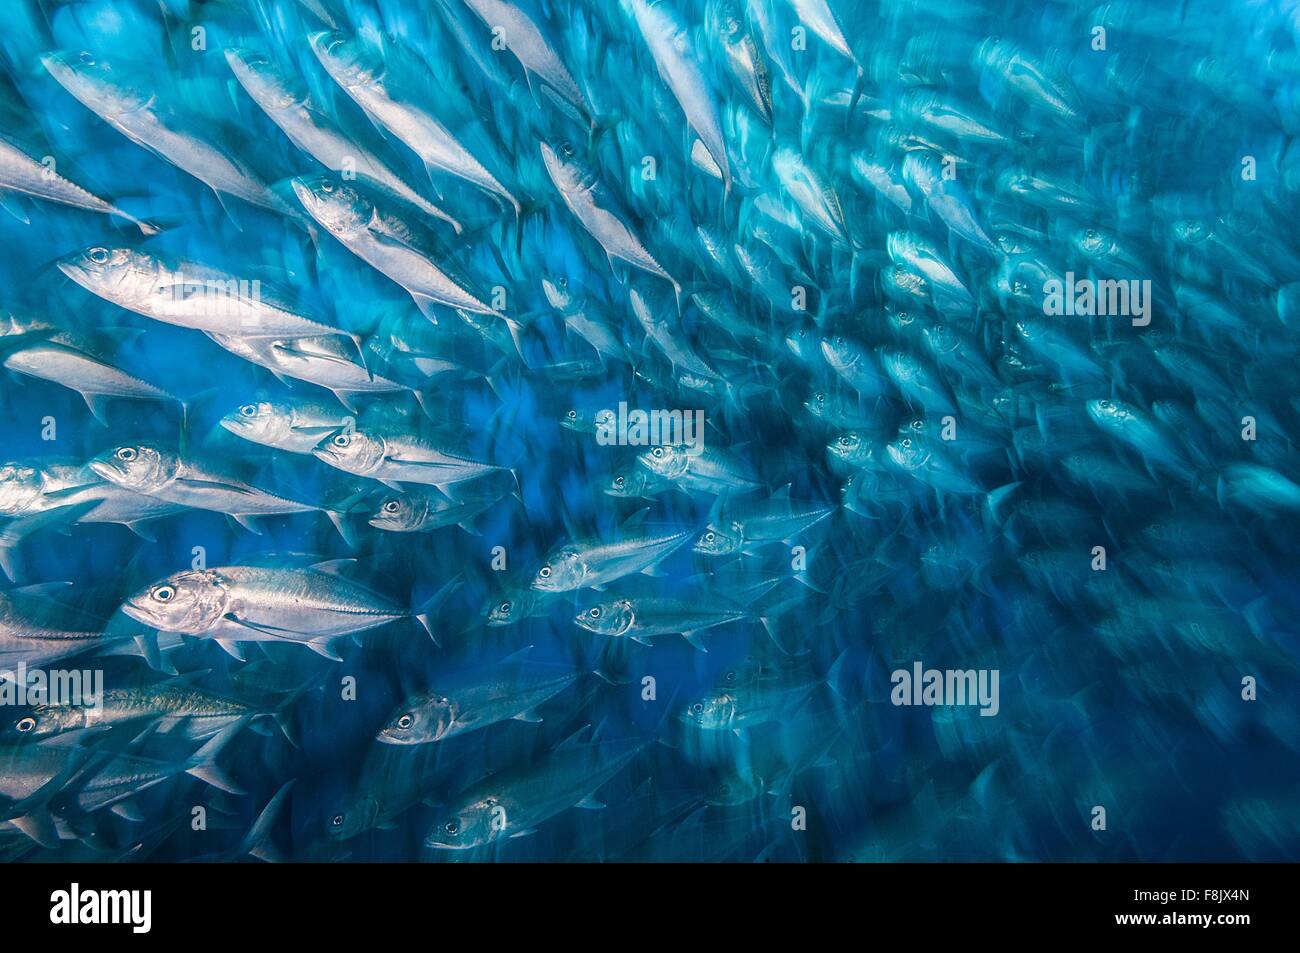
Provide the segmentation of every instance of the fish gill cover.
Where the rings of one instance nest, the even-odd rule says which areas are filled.
[[[1300,22],[1294,2],[982,2],[978,0],[438,0],[21,0],[0,13],[0,198],[3,387],[0,554],[0,851],[7,860],[1293,860],[1300,856],[1297,529],[1300,525],[1300,250],[1293,238],[1300,205]]]

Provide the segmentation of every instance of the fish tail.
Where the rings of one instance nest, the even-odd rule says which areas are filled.
[[[348,514],[346,510],[328,508],[323,510],[325,514],[349,548],[356,549],[358,544],[357,539],[348,522]]]
[[[185,772],[213,786],[232,794],[240,795],[247,793],[215,762],[218,755],[235,735],[244,727],[249,718],[245,717],[224,728],[203,745],[186,763]]]
[[[260,813],[240,846],[240,852],[267,862],[281,862],[284,858],[269,837],[278,820],[284,804],[296,779],[291,779],[279,788]]]

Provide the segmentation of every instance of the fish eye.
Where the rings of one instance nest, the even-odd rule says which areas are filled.
[[[252,404],[246,404],[241,407],[239,411],[240,414],[245,417],[254,417],[256,414],[256,406]]]
[[[566,158],[571,158],[576,154],[572,145],[568,141],[560,143],[558,150],[560,154]]]
[[[117,458],[127,463],[134,461],[137,457],[137,452],[134,448],[128,447],[121,447],[116,452]]]
[[[82,51],[79,55],[79,61],[86,65],[94,65],[96,61],[95,60],[94,55],[87,51]]]
[[[704,708],[703,703],[697,702],[692,705],[692,711],[697,714],[702,713]]]
[[[108,249],[101,246],[90,249],[87,253],[87,257],[93,262],[97,264],[104,264],[108,262],[110,255]]]
[[[409,729],[413,723],[414,720],[411,714],[407,713],[402,715],[397,721],[397,727],[401,729]]]
[[[559,286],[566,289],[568,285],[568,281],[567,277],[561,277],[557,282]]]
[[[453,835],[457,833],[459,829],[459,825],[457,821],[453,820],[447,822],[444,827],[446,832]]]
[[[622,476],[617,476],[614,481],[614,485],[620,487],[625,484],[625,478]]]
[[[601,609],[598,607],[592,607],[589,611],[590,618],[594,619],[598,619],[601,615]]]
[[[710,531],[705,534],[704,538],[706,542],[712,542],[715,538],[715,533]]]
[[[540,569],[539,574],[542,578],[549,578],[552,572],[550,566],[545,566]]]
[[[910,449],[912,445],[912,442],[910,438],[904,438],[901,442],[901,446],[905,449]]]
[[[397,513],[400,507],[399,501],[391,500],[382,505],[385,512],[393,513]]]
[[[1099,406],[1103,409],[1111,409],[1113,406],[1112,402],[1108,399],[1103,399],[1099,402]]]
[[[662,447],[657,447],[652,450],[652,455],[658,458],[663,457],[664,451]]]
[[[569,410],[567,414],[568,419],[573,420],[577,418],[577,414],[576,410]]]
[[[30,716],[27,716],[18,721],[15,727],[18,732],[25,733],[32,731],[36,726],[36,720]]]
[[[333,182],[329,180],[324,180],[321,185],[321,191],[327,194],[333,193],[335,187]]]
[[[738,674],[733,670],[726,672],[724,677],[726,681],[730,682],[734,682]]]
[[[171,586],[165,585],[156,588],[152,593],[152,597],[158,601],[165,603],[171,601],[175,595],[175,589]]]
[[[910,313],[911,312],[903,311],[898,313],[897,318],[900,323],[910,323],[912,319]]]
[[[846,434],[841,436],[837,439],[840,446],[847,447],[850,445],[851,441],[850,437]]]
[[[332,442],[336,447],[344,448],[350,445],[351,441],[351,436],[345,433],[341,433],[332,438]]]
[[[510,612],[511,607],[511,603],[507,601],[502,603],[499,607],[499,610],[504,613]]]
[[[1085,230],[1085,239],[1091,241],[1095,241],[1099,236],[1098,232],[1092,229]]]
[[[334,827],[341,827],[344,822],[344,816],[341,814],[339,814],[334,816],[331,822]]]

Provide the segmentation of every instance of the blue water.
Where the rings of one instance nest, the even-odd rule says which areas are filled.
[[[186,400],[185,429],[174,403],[112,400],[102,426],[73,389],[11,373],[0,388],[4,460],[81,462],[121,446],[165,443],[296,500],[353,501],[354,548],[318,513],[263,519],[257,536],[217,513],[192,510],[151,523],[152,542],[111,523],[40,529],[18,547],[15,585],[71,581],[61,600],[104,622],[111,649],[59,664],[104,670],[109,683],[173,678],[264,702],[300,688],[287,717],[292,736],[246,728],[219,755],[242,796],[182,776],[133,797],[135,820],[104,810],[63,812],[58,847],[6,840],[18,859],[139,857],[241,859],[252,822],[288,780],[294,782],[270,829],[268,857],[360,860],[1293,860],[1300,851],[1300,711],[1296,710],[1297,332],[1287,302],[1300,268],[1294,245],[1297,12],[1289,3],[930,3],[830,4],[852,59],[807,27],[804,50],[784,42],[822,4],[760,0],[736,6],[770,78],[771,118],[750,104],[717,43],[722,4],[678,3],[723,130],[734,191],[690,161],[691,132],[630,13],[609,2],[528,4],[589,102],[596,126],[531,93],[519,64],[464,3],[363,2],[312,3],[141,3],[92,1],[4,10],[5,130],[72,180],[164,230],[145,242],[131,223],[27,197],[16,201],[31,222],[0,212],[0,287],[7,310],[111,333],[110,363]],[[465,530],[385,533],[366,521],[393,490],[312,459],[237,439],[217,422],[246,402],[295,396],[333,402],[328,390],[282,381],[203,336],[115,306],[69,281],[54,262],[97,244],[204,262],[250,278],[285,273],[313,316],[364,337],[396,333],[412,342],[451,339],[479,376],[420,381],[432,418],[464,440],[469,456],[514,470],[519,484]],[[522,343],[482,338],[447,307],[432,325],[403,290],[328,236],[214,190],[133,142],[75,100],[40,64],[46,50],[86,50],[141,73],[188,131],[248,163],[293,206],[288,180],[323,168],[294,147],[236,83],[221,51],[233,45],[276,53],[322,109],[471,227],[440,236],[481,289],[502,286]],[[565,594],[537,618],[487,627],[487,612],[571,537],[621,539],[628,516],[701,534],[717,516],[716,494],[689,487],[630,501],[602,491],[639,453],[559,426],[567,411],[628,407],[705,410],[707,446],[728,449],[760,487],[732,491],[726,501],[789,497],[835,511],[812,528],[743,558],[739,566],[780,576],[773,634],[751,617],[708,631],[706,653],[670,633],[642,645],[575,626],[577,611],[618,592],[734,595],[713,575],[737,564],[680,548],[653,575]],[[459,583],[433,619],[439,646],[408,620],[363,633],[333,661],[295,644],[247,644],[243,663],[205,637],[162,637],[162,656],[145,658],[131,637],[156,634],[113,609],[144,586],[193,567],[346,560],[350,575],[405,606],[419,607],[451,580]],[[504,181],[526,199],[523,218],[381,134],[313,58],[307,35],[332,26],[408,50],[432,72],[416,100],[441,117],[470,116],[505,158]],[[645,748],[597,792],[602,810],[565,805],[531,831],[462,853],[424,845],[460,794],[487,774],[545,766],[558,744],[586,726],[602,741],[643,740]],[[374,741],[404,698],[531,646],[530,660],[584,673],[539,709],[540,724],[510,719],[439,743],[405,747]],[[802,361],[785,342],[798,329],[915,356],[959,399],[957,448],[941,450],[961,485],[918,480],[891,461],[886,445],[917,417],[935,432],[944,413],[879,370],[883,395],[859,394],[820,357]],[[670,284],[608,257],[561,201],[539,155],[538,142],[570,142],[687,297],[679,313]],[[912,181],[907,214],[853,175],[853,157],[871,151],[901,180],[904,155],[959,156],[958,178],[985,229],[1025,247],[988,250],[958,236]],[[815,672],[815,688],[761,725],[704,732],[683,722],[688,707],[754,658]],[[1153,282],[1152,323],[1049,316],[1008,287],[1071,269],[1080,277],[1133,276]],[[999,709],[891,704],[891,672],[925,668],[998,671]],[[908,232],[935,247],[971,295],[969,310],[891,290],[889,233]],[[637,365],[600,360],[545,299],[542,277],[562,276],[606,314]],[[632,315],[633,287],[719,375],[712,394],[685,383]],[[833,192],[850,240],[833,239],[772,166],[776,149],[793,149]],[[696,225],[774,259],[779,287],[807,286],[806,311],[765,293],[732,253],[728,270],[707,258]],[[873,457],[852,468],[827,450],[842,430],[810,415],[803,402],[829,391],[867,418]],[[975,340],[988,381],[937,360],[897,319],[908,311],[924,325],[947,324]],[[359,798],[404,785],[419,793],[381,828],[340,841],[329,829]],[[989,121],[1005,141],[951,135],[906,105],[918,89]],[[1127,441],[1088,416],[1092,400],[1116,400],[1157,422],[1155,435]],[[714,289],[762,331],[756,340],[731,338],[688,298]],[[1069,242],[1089,227],[1119,236],[1132,258],[1089,260]],[[404,395],[358,401],[358,418],[421,421],[421,408]],[[1000,177],[1015,168],[1068,185],[1072,197],[1017,196]],[[1072,480],[1065,464],[1072,453],[1094,454],[1124,479]],[[996,34],[1025,58],[1005,68],[972,63],[981,42]],[[1065,77],[1069,106],[1055,111],[1022,63]],[[183,761],[198,745],[145,737],[148,756]],[[1242,489],[1246,463],[1277,479],[1259,498]],[[1200,361],[1171,371],[1156,351],[1182,346]],[[143,725],[84,740],[120,751]],[[1025,343],[1017,320],[1065,340]],[[992,433],[992,450],[963,444],[967,429]],[[1240,439],[1244,415],[1258,421],[1256,440]],[[766,18],[785,64],[760,36]]]

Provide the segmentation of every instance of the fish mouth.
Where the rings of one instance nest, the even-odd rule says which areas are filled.
[[[60,83],[66,85],[65,81],[76,77],[76,71],[70,63],[80,55],[65,51],[50,51],[40,55],[39,59],[46,71]]]
[[[831,341],[823,340],[819,346],[825,358],[832,367],[839,368],[846,367],[851,363],[845,353],[844,348],[835,346]]]
[[[123,475],[121,471],[109,461],[104,459],[97,458],[89,461],[88,466],[94,473],[108,480],[115,482]]]
[[[309,34],[308,42],[319,57],[330,57],[338,47],[346,43],[346,37],[340,31],[324,30]]]
[[[121,611],[130,618],[136,621],[147,625],[154,626],[154,622],[143,608],[137,605],[134,600],[137,597],[131,597],[120,606]]]
[[[250,428],[244,423],[242,418],[237,413],[222,417],[218,422],[221,427],[232,434],[240,435]]]
[[[88,289],[92,287],[91,272],[73,258],[67,258],[57,261],[56,265],[63,274],[78,285]]]
[[[292,179],[290,183],[295,195],[301,204],[310,212],[320,203],[315,191],[307,178],[299,176]]]

